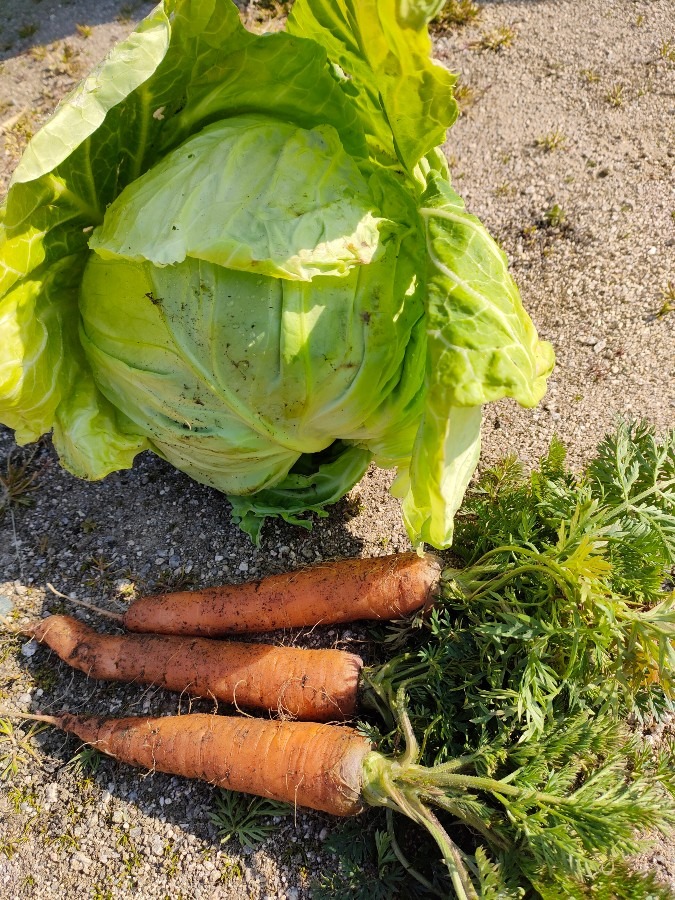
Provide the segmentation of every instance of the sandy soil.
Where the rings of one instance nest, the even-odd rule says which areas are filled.
[[[489,409],[485,420],[483,464],[514,450],[533,463],[556,432],[567,443],[573,464],[580,466],[618,415],[641,415],[663,428],[675,420],[675,250],[675,8],[670,0],[566,0],[549,2],[484,2],[481,17],[471,26],[436,35],[436,54],[462,77],[464,113],[450,133],[446,147],[456,186],[505,247],[527,304],[541,332],[556,346],[558,365],[547,398],[538,410],[524,412],[508,401]],[[150,456],[99,484],[81,483],[60,469],[47,440],[29,451],[16,450],[10,432],[0,429],[1,468],[30,454],[35,479],[28,506],[18,506],[0,521],[0,603],[28,616],[60,608],[45,585],[118,609],[136,592],[167,584],[208,584],[242,579],[340,555],[375,555],[407,547],[396,502],[387,494],[390,475],[374,471],[310,533],[281,524],[268,527],[258,550],[230,523],[227,501]],[[251,853],[233,841],[222,846],[208,814],[215,809],[212,790],[165,776],[147,777],[104,760],[94,774],[68,766],[78,743],[45,732],[11,778],[0,785],[0,897],[73,898],[308,898],[313,878],[336,864],[323,845],[335,824],[322,815],[302,814],[282,820],[271,838]],[[115,0],[4,0],[0,34],[0,196],[28,136],[83,73],[151,7],[143,3],[121,4]],[[84,709],[121,714],[175,712],[177,699],[161,691],[105,686],[66,671],[45,651],[6,640],[0,644],[0,702],[16,709]],[[285,636],[285,640],[366,650],[360,629]],[[675,851],[663,841],[643,861],[675,888]],[[511,46],[480,50],[503,25],[511,36]]]

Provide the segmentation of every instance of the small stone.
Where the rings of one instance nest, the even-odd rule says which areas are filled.
[[[603,351],[607,346],[607,341],[603,339],[599,341],[594,345],[593,350],[594,353],[597,354]]]
[[[48,784],[45,790],[45,801],[50,804],[54,803],[58,801],[58,787],[57,783],[52,783]]]
[[[21,654],[26,658],[30,658],[34,655],[38,647],[38,643],[32,639],[26,643],[22,645],[21,650]]]
[[[329,831],[325,826],[320,832],[318,836],[319,840],[323,843],[328,837],[330,832]]]
[[[657,250],[656,246],[651,246],[653,247],[650,247],[648,251],[647,250],[648,255],[653,256],[657,254]]]
[[[31,694],[26,692],[22,694],[17,698],[17,702],[21,705],[25,705],[30,704],[32,698]]]
[[[162,840],[159,835],[153,834],[150,839],[150,848],[152,853],[156,856],[162,856],[164,852],[164,844]]]
[[[248,562],[244,561],[242,561],[239,565],[238,567],[239,571],[243,572],[247,572],[249,570],[249,566]]]
[[[294,888],[289,888],[287,891],[287,900],[299,900],[299,894],[298,889]]]
[[[113,812],[112,819],[113,823],[120,824],[124,821],[124,814],[121,809],[117,809]]]
[[[75,870],[78,871],[88,872],[91,868],[92,860],[80,851],[75,851],[72,856],[72,865]]]

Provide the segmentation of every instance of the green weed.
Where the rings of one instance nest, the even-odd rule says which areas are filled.
[[[605,99],[612,107],[619,108],[623,106],[625,101],[625,87],[623,83],[617,82],[605,93]]]
[[[458,106],[460,114],[464,114],[473,106],[477,99],[477,93],[475,89],[461,79],[459,79],[454,86],[453,90],[453,94]]]
[[[567,216],[563,209],[557,204],[555,204],[544,212],[543,219],[546,227],[557,228],[563,225],[567,221]]]
[[[600,76],[597,71],[591,68],[586,68],[579,71],[582,78],[586,83],[591,84],[596,83],[600,80]]]
[[[483,32],[479,39],[473,42],[469,45],[470,49],[481,51],[486,51],[499,52],[511,46],[516,37],[516,33],[515,29],[507,25],[503,25],[489,31]]]
[[[234,838],[244,847],[253,847],[265,840],[276,827],[271,820],[274,817],[289,815],[293,809],[290,805],[257,797],[251,797],[231,791],[221,790],[215,800],[215,810],[208,815],[210,820],[216,827],[222,844]]]
[[[83,776],[95,775],[100,765],[103,755],[93,747],[85,746],[69,761],[68,766],[74,770],[78,775]]]
[[[539,137],[535,140],[535,144],[538,148],[547,152],[552,152],[564,148],[566,141],[566,137],[563,132],[557,129]]]
[[[46,729],[47,725],[33,722],[25,733],[7,719],[0,719],[0,780],[6,780],[16,777],[21,767],[32,759],[37,761],[41,758],[31,743],[32,739],[38,734]]]
[[[30,38],[37,33],[39,26],[34,23],[28,23],[18,28],[18,35],[20,39],[24,40]]]
[[[36,472],[29,470],[36,452],[22,458],[15,458],[11,453],[5,462],[4,471],[0,475],[0,515],[12,506],[28,506],[31,500],[30,494],[37,489],[36,478]]]
[[[666,40],[661,45],[659,49],[659,57],[669,62],[675,62],[675,41],[671,40]]]
[[[669,281],[665,289],[661,293],[662,304],[657,314],[657,318],[662,318],[666,315],[675,311],[675,282]]]
[[[482,10],[473,0],[448,0],[442,10],[431,23],[432,27],[439,29],[454,27],[462,27],[474,22],[480,17]]]
[[[238,861],[227,859],[221,864],[221,872],[220,879],[221,883],[228,884],[235,881],[242,880],[244,876],[241,865]]]

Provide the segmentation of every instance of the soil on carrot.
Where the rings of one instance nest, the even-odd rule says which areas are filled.
[[[675,11],[670,0],[586,0],[583,18],[575,1],[543,2],[486,2],[471,23],[435,31],[435,54],[460,75],[462,112],[445,145],[456,187],[501,242],[542,337],[554,342],[559,362],[547,397],[538,410],[525,411],[506,401],[487,410],[482,466],[510,452],[533,464],[556,432],[568,446],[572,465],[580,466],[618,416],[641,415],[663,428],[675,420],[673,273],[675,269],[673,103]],[[0,429],[0,612],[21,619],[64,610],[101,629],[107,625],[92,613],[71,610],[46,585],[120,612],[139,593],[239,581],[341,556],[379,555],[409,548],[396,502],[387,493],[392,475],[374,470],[310,532],[280,523],[267,525],[258,549],[230,522],[228,501],[146,453],[131,471],[114,474],[98,484],[82,483],[60,469],[48,439],[28,448],[17,448],[9,431]],[[274,826],[252,850],[242,844],[246,829],[240,822],[226,843],[227,817],[209,786],[141,772],[79,752],[78,741],[47,730],[28,740],[28,726],[17,727],[0,745],[0,835],[0,896],[23,898],[205,898],[298,900],[315,896],[354,896],[326,886],[341,862],[328,842],[338,827],[334,819],[306,812],[253,821]],[[0,37],[0,197],[24,145],[61,98],[152,5],[114,0],[4,0]],[[0,635],[0,706],[13,711],[86,712],[115,715],[174,714],[190,702],[158,689],[95,682],[65,667],[45,648]],[[277,634],[274,638],[308,647],[337,646],[368,658],[367,630],[359,625]],[[637,863],[675,887],[675,844],[661,841]],[[274,29],[281,4],[275,10],[247,7],[249,21]],[[376,820],[365,816],[358,827],[369,846]],[[403,825],[403,843],[425,840]],[[386,897],[406,896],[391,878]],[[212,703],[194,700],[192,710],[211,711]]]

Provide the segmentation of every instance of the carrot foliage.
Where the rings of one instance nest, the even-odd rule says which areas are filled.
[[[428,828],[441,848],[456,897],[599,896],[611,871],[613,897],[655,897],[661,894],[640,876],[619,875],[617,867],[640,847],[640,831],[666,831],[675,824],[675,779],[669,763],[673,749],[667,739],[658,751],[647,751],[623,722],[660,719],[673,708],[675,657],[675,595],[671,582],[675,555],[675,431],[660,440],[648,425],[623,423],[599,445],[594,460],[580,477],[566,470],[564,447],[556,440],[530,476],[513,457],[485,472],[469,495],[456,523],[455,562],[444,570],[442,596],[431,616],[420,615],[389,628],[385,638],[398,655],[366,673],[370,703],[380,711],[388,727],[369,730],[383,755],[371,758],[365,797],[372,803],[401,811]],[[437,892],[425,874],[427,893]]]

